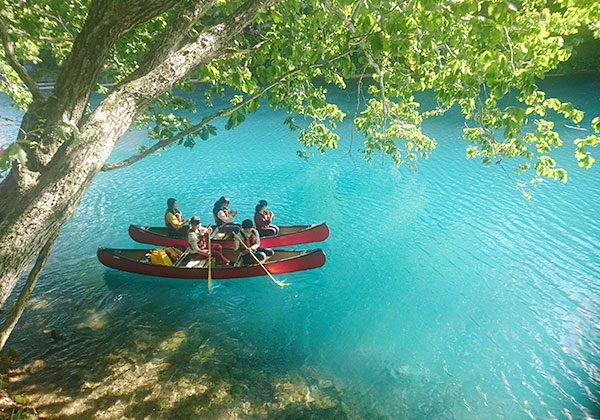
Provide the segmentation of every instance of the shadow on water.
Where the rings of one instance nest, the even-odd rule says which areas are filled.
[[[111,269],[106,269],[103,274],[103,278],[107,286],[114,291],[122,290],[133,291],[138,291],[142,288],[147,287],[160,287],[187,288],[195,288],[207,282],[204,280],[194,280],[156,277],[140,275]]]
[[[194,282],[146,277],[106,269],[102,276],[108,289],[99,302],[91,300],[78,305],[73,319],[59,330],[49,328],[43,321],[48,308],[43,300],[34,300],[26,323],[21,328],[17,343],[13,343],[13,351],[2,356],[0,366],[6,388],[11,392],[25,394],[43,416],[70,419],[103,418],[214,418],[220,417],[345,419],[363,416],[367,418],[391,418],[405,412],[401,407],[409,402],[401,395],[391,395],[390,406],[383,406],[367,395],[369,390],[356,389],[323,369],[269,348],[268,344],[250,337],[237,326],[231,327],[239,318],[228,319],[219,297],[227,288],[207,294],[205,281]],[[16,350],[33,341],[37,343],[38,351]],[[189,301],[195,301],[197,316],[190,315]],[[220,317],[224,318],[221,322],[213,320]]]

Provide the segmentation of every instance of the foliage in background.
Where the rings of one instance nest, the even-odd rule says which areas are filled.
[[[346,1],[312,1],[288,0],[261,12],[255,22],[230,42],[228,51],[220,59],[204,64],[176,86],[191,92],[195,79],[209,84],[205,104],[195,104],[172,91],[156,100],[136,122],[137,127],[146,127],[158,147],[139,150],[141,158],[176,142],[192,149],[197,140],[218,134],[216,128],[209,124],[213,97],[235,90],[225,128],[233,129],[261,105],[260,98],[266,96],[271,109],[284,108],[290,115],[284,123],[299,132],[300,156],[307,157],[313,148],[320,152],[337,147],[339,139],[334,127],[346,116],[328,97],[323,82],[345,88],[345,80],[352,75],[361,75],[360,85],[365,87],[357,98],[357,114],[352,116],[357,131],[365,137],[360,151],[368,161],[378,155],[391,157],[394,163],[414,168],[419,158],[427,158],[435,147],[436,142],[421,131],[422,121],[458,105],[465,118],[464,138],[468,141],[467,158],[478,158],[486,165],[501,164],[506,157],[517,161],[517,173],[533,169],[537,175],[567,181],[567,172],[549,155],[552,150],[563,145],[553,122],[563,118],[580,125],[584,115],[570,104],[546,96],[536,82],[568,61],[575,47],[582,46],[578,57],[584,57],[586,43],[599,43],[600,3],[591,0],[479,1],[472,0]],[[84,21],[88,1],[23,1],[18,3],[1,0],[0,17],[7,26],[20,62],[37,64],[48,50],[59,67],[63,64]],[[168,14],[139,27],[120,39],[106,63],[98,83],[117,83],[137,69],[157,33],[166,26]],[[9,94],[17,106],[26,108],[32,97],[6,61],[4,50],[0,50],[0,89]],[[598,118],[585,127],[589,135],[575,141],[575,156],[581,166],[589,168],[594,161],[588,149],[598,144]],[[242,1],[221,1],[194,25],[195,34],[232,12]],[[5,169],[12,160],[26,158],[17,142],[3,152],[2,164]],[[415,100],[414,92],[432,91],[438,105],[426,110]],[[516,97],[517,105],[501,105],[510,91]],[[198,124],[196,112],[209,122]]]

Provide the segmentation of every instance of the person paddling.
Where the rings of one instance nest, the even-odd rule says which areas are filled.
[[[206,228],[201,225],[201,218],[195,216],[191,219],[187,236],[190,254],[193,258],[200,259],[208,258],[209,254],[206,242],[206,235],[212,233],[212,228],[210,227]],[[224,265],[231,265],[231,262],[222,254],[222,246],[213,242],[211,244],[211,252],[218,262]]]
[[[254,222],[259,233],[261,237],[274,236],[279,234],[279,227],[272,224],[272,220],[274,216],[273,212],[267,210],[267,200],[260,200],[255,208]]]
[[[166,226],[168,235],[172,237],[184,237],[186,233],[187,229],[184,225],[190,221],[190,219],[186,219],[182,220],[182,214],[180,210],[178,210],[178,202],[173,198],[169,198],[167,201],[167,209],[164,216],[165,226]]]
[[[256,264],[256,262],[248,250],[240,242],[240,240],[244,242],[248,248],[250,248],[259,261],[263,263],[268,259],[274,255],[274,251],[269,248],[260,248],[260,236],[258,232],[254,227],[252,220],[247,219],[242,222],[242,229],[238,235],[236,235],[236,239],[234,243],[234,249],[237,250],[241,248],[242,260],[247,265]]]
[[[237,214],[236,210],[231,211],[228,209],[229,199],[223,195],[214,205],[213,210],[213,216],[215,220],[216,225],[220,232],[232,232],[237,233],[240,231],[240,227],[239,223],[234,223],[233,220]]]

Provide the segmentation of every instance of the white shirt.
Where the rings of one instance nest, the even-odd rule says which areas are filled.
[[[198,244],[201,240],[202,236],[208,232],[207,228],[200,226],[197,231],[189,231],[187,237],[188,242],[190,250],[190,253],[196,254],[200,252],[200,247],[199,249]]]

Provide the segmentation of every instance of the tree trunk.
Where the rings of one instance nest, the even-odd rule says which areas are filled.
[[[28,278],[16,301],[10,311],[9,315],[5,321],[0,327],[0,350],[4,346],[10,334],[17,323],[24,310],[26,305],[39,277],[56,240],[58,232],[55,233],[57,234],[50,238],[43,247],[38,256],[35,264],[28,276]]]
[[[117,85],[80,127],[79,143],[68,140],[55,145],[53,132],[43,134],[41,141],[54,145],[48,159],[34,171],[16,163],[0,186],[0,271],[2,278],[0,285],[0,308],[4,304],[16,284],[38,252],[40,244],[46,244],[56,237],[110,154],[116,142],[138,116],[145,111],[151,102],[169,89],[197,65],[208,62],[218,57],[228,40],[255,19],[258,9],[274,2],[250,0],[222,22],[207,30],[177,51],[165,55],[165,60],[141,72],[142,76]],[[89,78],[71,80],[73,92],[85,92],[75,85],[89,83]],[[38,118],[56,114],[56,110],[45,107]],[[36,120],[26,116],[25,120]]]

